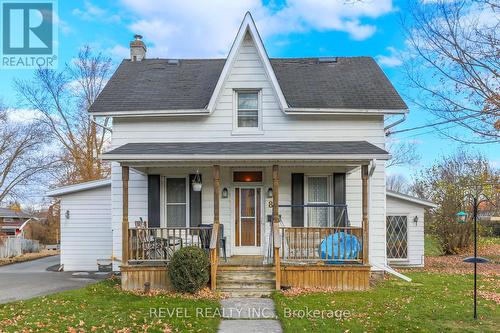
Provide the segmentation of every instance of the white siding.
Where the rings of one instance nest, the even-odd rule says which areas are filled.
[[[408,222],[408,261],[395,261],[396,265],[424,266],[424,207],[420,205],[407,201],[387,196],[387,215],[389,216],[393,215],[398,216],[407,216]],[[414,220],[415,215],[418,217],[418,221],[415,225]],[[391,262],[389,259],[389,265]]]
[[[115,118],[113,124],[113,146],[118,146],[130,142],[171,142],[194,141],[225,141],[286,140],[336,140],[353,141],[366,140],[380,147],[384,147],[383,116],[362,116],[286,115],[280,110],[274,89],[269,81],[262,62],[252,41],[245,39],[236,56],[233,68],[230,70],[212,115],[204,116],[166,117],[160,119],[142,118]],[[259,135],[233,135],[233,89],[242,89],[251,88],[262,89],[263,133]]]
[[[383,116],[364,116],[286,115],[280,110],[277,98],[252,40],[245,39],[239,49],[233,67],[230,71],[217,101],[215,110],[211,115],[197,116],[150,118],[114,118],[113,123],[112,147],[116,147],[131,142],[245,141],[301,140],[322,141],[359,141],[364,140],[383,148],[385,140]],[[375,172],[370,182],[370,260],[379,264],[385,264],[385,169],[384,162],[379,161]],[[237,135],[233,133],[234,89],[254,88],[262,90],[262,108],[263,132],[258,135]],[[112,205],[113,237],[115,256],[121,257],[121,180],[120,167],[114,162],[112,177]],[[131,171],[130,184],[130,221],[142,216],[147,218],[147,176]],[[355,223],[361,223],[361,183],[359,170],[347,176],[347,198],[351,220]],[[232,232],[233,210],[233,188],[230,183],[231,173],[229,168],[221,168],[222,188],[227,187],[230,191],[230,198],[221,200],[221,221],[225,226],[225,230],[228,240]],[[212,170],[208,169],[203,171],[203,223],[213,223]],[[282,168],[280,177],[282,189],[279,203],[290,203],[290,177],[291,169]],[[271,183],[271,168],[265,167],[266,183],[263,187],[263,197]],[[194,167],[185,169],[185,174],[196,172]],[[155,173],[152,168],[148,168],[148,173]],[[267,215],[269,208],[265,205]]]
[[[64,266],[64,271],[87,270],[93,271],[97,270],[97,259],[111,259],[112,249],[110,187],[106,186],[61,196],[61,262]],[[66,218],[66,211],[69,211],[69,218]]]

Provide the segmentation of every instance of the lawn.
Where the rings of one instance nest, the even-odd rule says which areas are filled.
[[[67,291],[44,297],[39,297],[26,301],[22,301],[0,305],[0,332],[17,332],[22,331],[45,332],[210,332],[216,332],[220,320],[217,316],[209,318],[196,315],[197,308],[203,309],[203,315],[210,315],[219,308],[219,302],[215,300],[201,299],[188,299],[164,295],[150,296],[145,297],[119,291],[117,280],[106,280],[78,290]],[[158,314],[163,310],[163,318],[151,316],[150,311],[154,311]],[[178,316],[168,317],[174,309],[180,309]]]
[[[438,239],[434,236],[433,235],[425,234],[424,243],[424,251],[426,256],[439,256],[443,254],[441,249],[439,243]]]
[[[282,321],[285,332],[400,332],[404,331],[417,332],[441,332],[445,331],[468,332],[497,332],[500,325],[500,307],[494,301],[478,297],[478,311],[480,318],[477,322],[473,322],[472,301],[472,275],[456,274],[450,275],[416,272],[407,274],[414,280],[411,284],[395,278],[387,279],[368,292],[354,292],[322,293],[294,296],[285,296],[281,293],[275,293],[273,297],[276,304],[278,315]],[[478,280],[479,290],[483,293],[488,293],[487,298],[497,297],[500,292],[500,279],[496,277],[483,277]],[[311,310],[349,311],[348,316],[337,311],[337,315],[344,315],[344,319],[327,318],[333,313],[325,311],[316,316]],[[291,310],[307,310],[311,311],[307,314]]]

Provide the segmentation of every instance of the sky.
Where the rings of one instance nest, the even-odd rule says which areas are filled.
[[[410,111],[408,119],[396,129],[409,128],[438,121],[429,113],[410,103],[410,99],[417,94],[406,84],[401,56],[405,51],[405,38],[400,18],[408,14],[405,1],[377,0],[265,0],[118,0],[112,1],[82,0],[58,1],[58,45],[59,69],[78,53],[79,48],[86,44],[112,58],[115,64],[128,56],[128,45],[134,34],[138,33],[144,36],[149,58],[185,58],[226,57],[245,12],[251,11],[270,57],[363,56],[373,56],[409,105]],[[459,149],[467,149],[484,153],[496,167],[500,167],[500,150],[498,144],[464,146],[441,136],[430,128],[395,135],[391,140],[416,144],[421,161],[411,166],[391,168],[388,173],[401,173],[410,179],[415,172],[430,165],[441,157]],[[12,82],[16,78],[27,79],[33,75],[33,71],[25,69],[0,69],[0,101],[12,108],[20,108]]]

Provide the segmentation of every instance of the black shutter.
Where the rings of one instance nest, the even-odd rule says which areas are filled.
[[[334,205],[346,205],[346,173],[333,173],[333,183]],[[334,210],[334,216],[335,226],[347,226],[347,209],[342,208],[337,206]]]
[[[148,227],[160,227],[160,175],[148,175]]]
[[[292,185],[291,194],[291,200],[292,205],[304,205],[304,173],[291,173],[291,187]],[[304,207],[292,207],[291,211],[292,213],[292,227],[304,227]]]
[[[199,226],[202,222],[202,191],[193,191],[192,185],[191,185],[196,175],[194,174],[190,174],[189,179],[189,198],[190,226],[195,227]],[[201,182],[201,175],[199,175]]]

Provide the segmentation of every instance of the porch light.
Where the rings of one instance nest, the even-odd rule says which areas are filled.
[[[466,214],[464,211],[461,211],[457,213],[456,212],[457,222],[462,223],[466,223],[467,212]]]
[[[228,190],[227,188],[223,188],[222,193],[222,198],[228,198]]]
[[[267,191],[267,198],[272,198],[273,196],[273,192],[272,188],[269,188]]]
[[[414,216],[413,221],[416,226],[418,222],[418,216]]]
[[[200,175],[198,170],[197,170],[194,178],[192,182],[192,185],[193,191],[197,192],[201,191],[202,187],[202,184]]]

